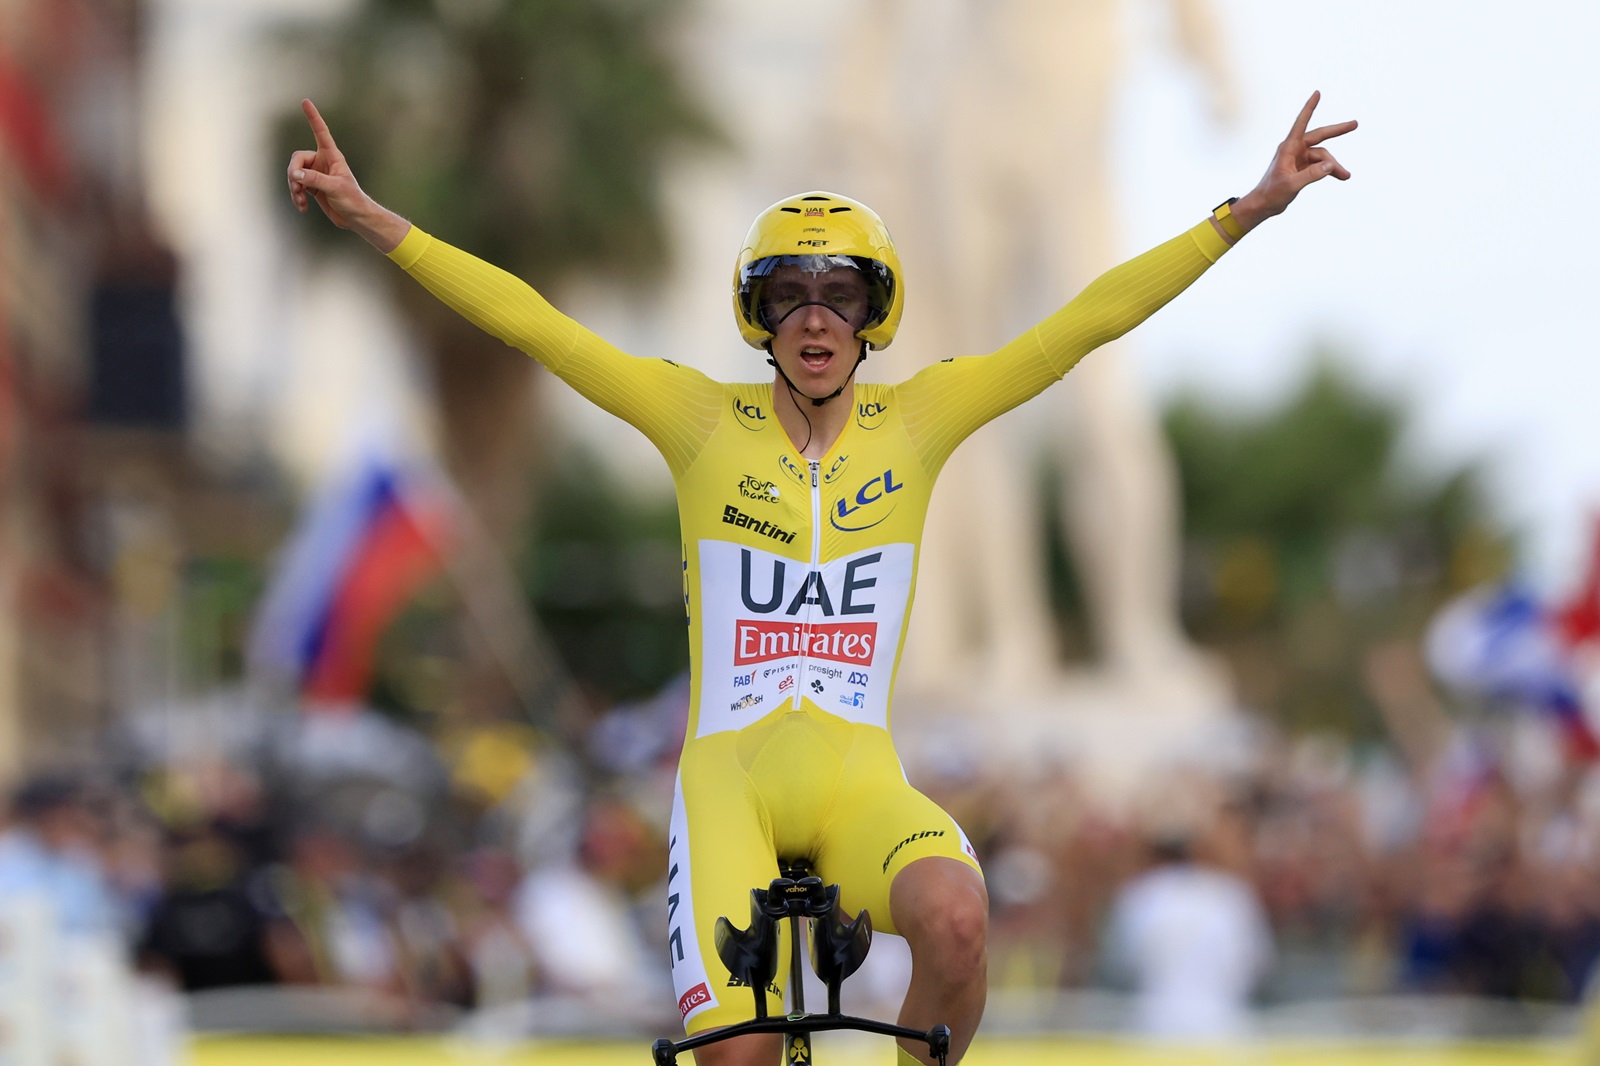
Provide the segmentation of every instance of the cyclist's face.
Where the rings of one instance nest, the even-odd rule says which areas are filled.
[[[761,307],[769,328],[773,330],[772,352],[775,360],[797,387],[810,396],[823,396],[837,388],[854,368],[862,343],[854,334],[866,324],[870,312],[868,283],[857,269],[839,268],[813,274],[796,267],[780,267],[768,280],[761,293]]]

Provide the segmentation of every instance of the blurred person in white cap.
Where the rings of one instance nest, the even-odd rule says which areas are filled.
[[[1191,832],[1168,826],[1148,840],[1149,867],[1123,887],[1114,900],[1107,927],[1105,954],[1109,970],[1131,983],[1136,994],[1135,1027],[1140,1034],[1154,1039],[1215,1042],[1237,1041],[1250,1035],[1250,998],[1274,958],[1273,938],[1264,908],[1253,886],[1234,873],[1196,858]]]

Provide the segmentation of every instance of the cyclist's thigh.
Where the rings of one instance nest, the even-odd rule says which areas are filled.
[[[689,1034],[754,1017],[754,995],[744,987],[729,985],[731,977],[715,951],[714,933],[717,917],[726,916],[740,929],[750,922],[751,888],[766,886],[778,874],[768,822],[743,770],[731,752],[723,759],[717,737],[694,741],[695,750],[686,750],[680,765],[671,825],[668,890],[670,964],[679,1007]],[[781,977],[785,973],[787,941],[780,939],[779,982],[768,990],[768,1012],[781,1015]]]
[[[924,857],[941,856],[963,862],[982,874],[973,850],[963,831],[943,809],[908,783],[896,755],[887,741],[853,751],[845,789],[840,794],[817,857],[819,873],[827,882],[841,885],[841,901],[852,913],[864,909],[870,912],[874,929],[896,933],[889,909],[889,891],[895,876],[908,864]]]

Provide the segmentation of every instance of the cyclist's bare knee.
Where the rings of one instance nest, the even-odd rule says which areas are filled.
[[[943,858],[928,858],[906,866],[891,886],[890,909],[896,928],[911,942],[943,943],[955,948],[965,945],[981,946],[986,938],[988,921],[988,898],[981,875],[963,863]]]
[[[777,1066],[782,1056],[782,1034],[759,1033],[736,1037],[695,1049],[693,1053],[697,1066]]]

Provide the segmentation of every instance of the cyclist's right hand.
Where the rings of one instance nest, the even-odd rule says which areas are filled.
[[[298,150],[291,154],[287,176],[293,204],[302,213],[308,212],[311,199],[337,227],[354,231],[385,253],[396,247],[409,229],[409,223],[381,206],[362,190],[342,153],[338,148],[326,123],[312,102],[308,99],[302,101],[302,108],[311,126],[317,145],[316,150]]]

